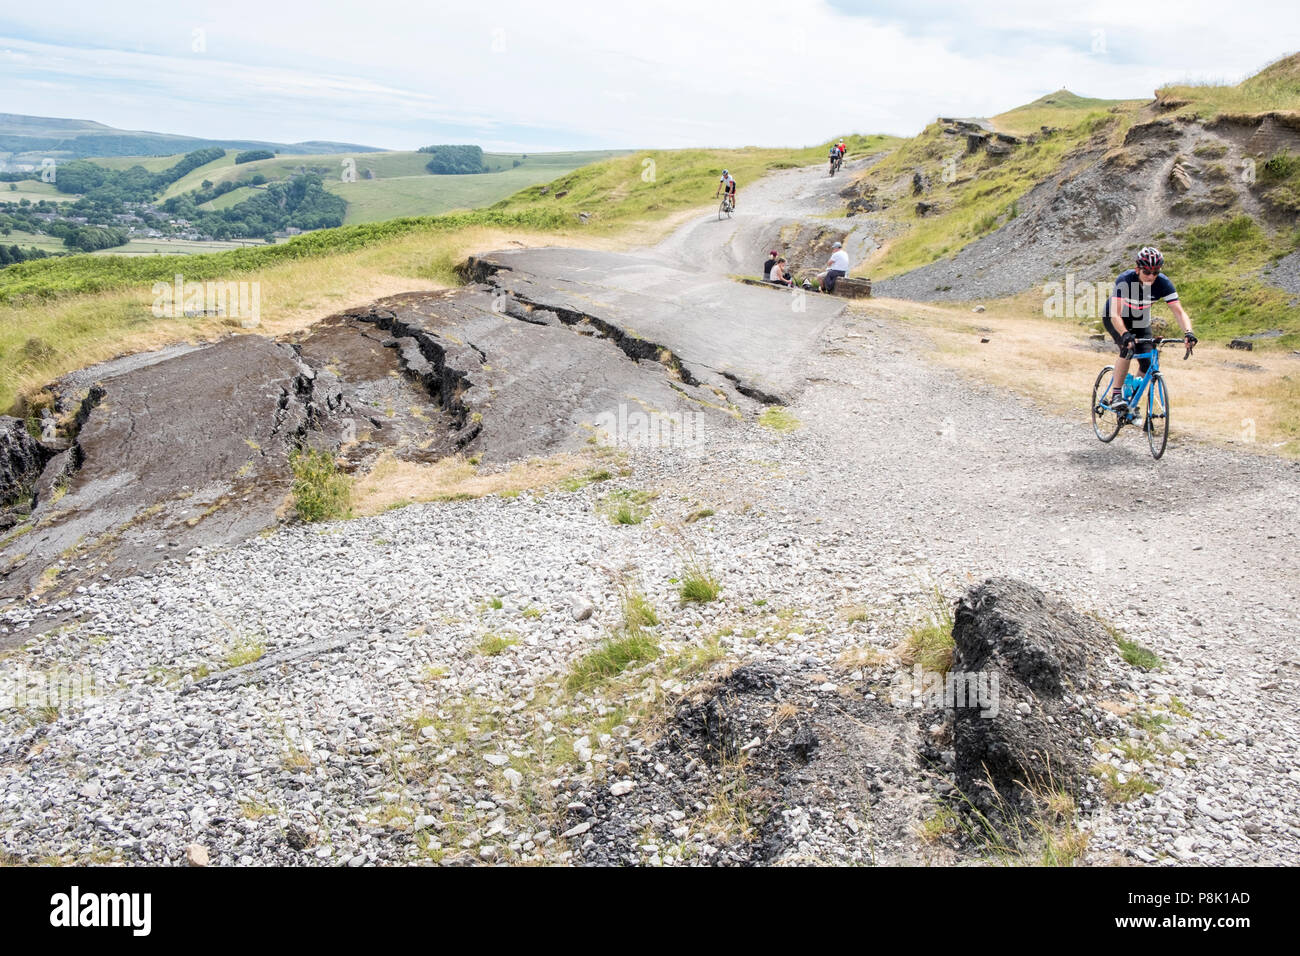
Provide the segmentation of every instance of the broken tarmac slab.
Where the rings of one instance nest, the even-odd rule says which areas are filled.
[[[498,252],[471,258],[464,269],[470,278],[487,284],[507,309],[510,301],[552,312],[569,321],[600,320],[617,328],[622,335],[654,343],[672,352],[690,378],[707,385],[730,386],[760,401],[786,404],[795,400],[805,385],[803,366],[827,325],[843,310],[843,303],[829,297],[778,298],[719,276],[673,268],[656,259],[612,252],[558,248]]]
[[[431,393],[440,395],[448,418],[485,462],[507,462],[530,456],[580,449],[593,434],[594,427],[621,422],[640,413],[671,417],[663,420],[691,424],[694,435],[706,421],[721,425],[731,420],[740,397],[727,388],[700,385],[676,361],[674,354],[643,340],[640,349],[632,348],[613,324],[598,320],[570,326],[551,310],[532,308],[497,294],[495,290],[478,285],[453,294],[413,293],[387,298],[350,315],[385,331],[400,351],[406,373],[420,380]],[[627,442],[628,435],[607,435],[613,443]]]
[[[81,423],[68,449],[50,460],[37,481],[29,530],[0,553],[0,597],[18,597],[37,591],[62,591],[103,574],[115,577],[151,567],[164,558],[199,545],[210,547],[241,540],[274,523],[292,480],[287,458],[292,447],[315,440],[337,446],[337,438],[323,433],[332,418],[346,409],[335,377],[302,364],[293,348],[256,335],[236,335],[203,348],[178,351],[152,363],[142,360],[108,368],[85,393],[74,419]]]
[[[539,250],[471,260],[466,269],[479,283],[457,291],[407,293],[326,318],[288,344],[247,333],[202,346],[180,346],[75,372],[55,389],[73,422],[70,447],[51,458],[36,481],[32,513],[0,553],[0,597],[57,596],[93,579],[144,571],[173,555],[231,545],[278,522],[292,485],[289,453],[301,445],[341,453],[345,468],[356,469],[383,450],[424,462],[470,449],[491,464],[579,449],[601,428],[613,444],[694,444],[705,429],[729,427],[759,403],[788,403],[803,389],[802,365],[841,303],[801,296],[799,306],[724,278],[690,273],[639,257],[573,250]]]

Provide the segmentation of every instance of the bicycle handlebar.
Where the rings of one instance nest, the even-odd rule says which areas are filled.
[[[1183,360],[1187,360],[1193,352],[1194,345],[1187,343],[1185,338],[1165,337],[1145,337],[1143,338],[1135,338],[1134,342],[1135,348],[1138,343],[1149,343],[1158,348],[1165,345],[1175,343],[1182,343],[1186,344],[1186,349]]]

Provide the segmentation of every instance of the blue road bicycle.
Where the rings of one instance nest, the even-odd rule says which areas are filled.
[[[1109,404],[1113,390],[1113,365],[1105,366],[1097,376],[1092,392],[1091,415],[1094,432],[1103,444],[1112,441],[1124,425],[1136,423],[1140,416],[1153,458],[1159,459],[1166,449],[1170,416],[1167,386],[1159,370],[1159,348],[1170,343],[1186,343],[1182,338],[1148,338],[1136,338],[1134,359],[1151,359],[1147,371],[1130,390],[1127,384],[1124,391],[1128,404],[1128,411],[1118,415]],[[1193,346],[1187,345],[1184,361],[1190,356]],[[1143,347],[1149,347],[1150,351],[1136,352]]]

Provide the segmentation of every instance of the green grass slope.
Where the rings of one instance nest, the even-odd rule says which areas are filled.
[[[1068,128],[1076,126],[1098,112],[1104,112],[1116,107],[1126,110],[1135,110],[1146,101],[1140,100],[1115,100],[1084,97],[1063,89],[1042,97],[1028,104],[992,117],[991,123],[998,131],[1020,135],[1027,135],[1040,132],[1042,127]]]
[[[1170,115],[1191,117],[1208,122],[1225,115],[1260,113],[1279,110],[1290,111],[1300,110],[1300,53],[1295,53],[1274,62],[1236,85],[1205,83],[1167,85],[1156,91],[1158,104]]]

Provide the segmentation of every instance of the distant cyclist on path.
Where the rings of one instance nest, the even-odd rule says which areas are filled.
[[[724,169],[717,188],[715,191],[715,200],[725,188],[726,195],[730,198],[732,209],[736,209],[736,193],[737,191],[736,182],[730,174],[728,170]]]

